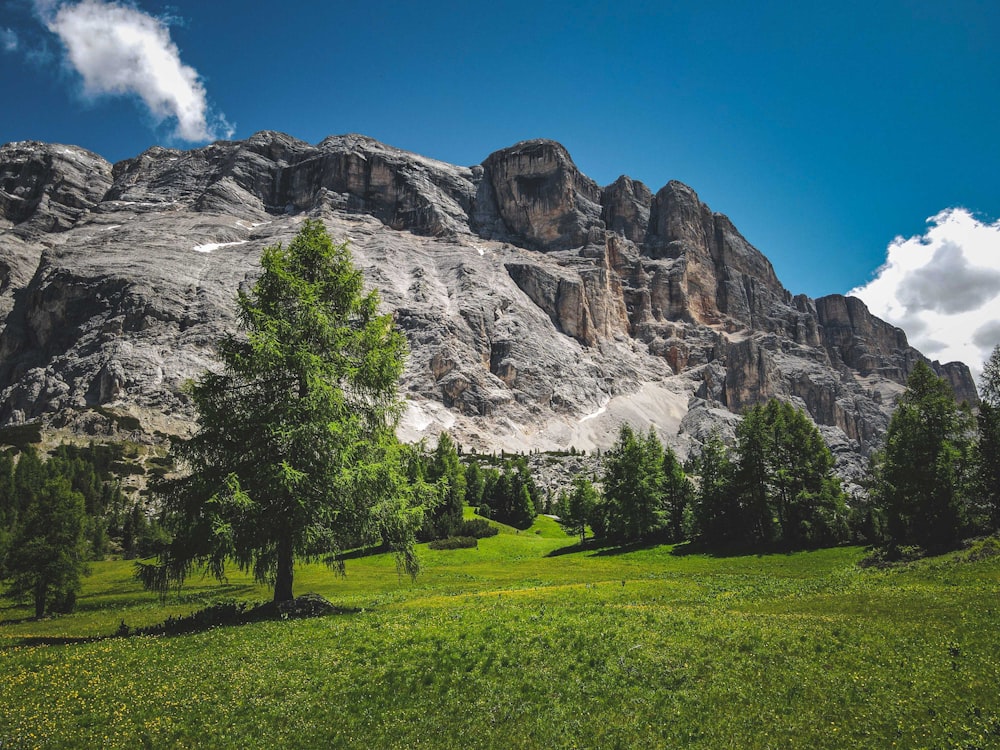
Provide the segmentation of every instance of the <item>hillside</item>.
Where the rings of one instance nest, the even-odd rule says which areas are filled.
[[[345,579],[318,565],[302,566],[298,581],[342,607],[342,613],[310,620],[261,622],[179,636],[108,638],[124,622],[134,628],[189,613],[220,599],[263,600],[269,593],[238,574],[224,585],[198,578],[163,605],[137,585],[128,561],[95,562],[74,615],[34,622],[27,608],[0,608],[0,741],[13,747],[188,747],[498,748],[719,747],[757,748],[994,747],[1000,739],[995,683],[1000,669],[995,599],[1000,557],[965,551],[888,570],[858,568],[863,550],[849,547],[794,554],[711,557],[669,547],[581,550],[544,516],[531,530],[481,539],[478,549],[437,552],[419,547],[423,572],[415,581],[397,578],[391,555],[349,559]]]

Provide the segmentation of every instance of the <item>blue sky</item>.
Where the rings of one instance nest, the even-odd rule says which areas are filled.
[[[983,298],[981,268],[1000,271],[1000,197],[1000,6],[995,0],[794,2],[461,2],[159,2],[139,0],[127,8],[98,0],[0,0],[0,142],[29,139],[81,144],[113,161],[135,155],[154,143],[194,148],[207,136],[244,138],[260,129],[280,130],[313,143],[332,133],[359,132],[425,155],[460,164],[479,163],[492,151],[531,137],[555,138],[567,147],[581,170],[603,185],[625,173],[657,189],[673,178],[691,185],[714,210],[728,214],[745,236],[771,259],[786,288],[815,296],[863,287],[910,237],[921,247],[951,243],[947,210],[964,208],[983,231],[984,249],[961,267]],[[916,343],[950,344],[955,335],[921,320],[920,313],[943,305],[934,295],[964,295],[962,284],[939,289],[902,278],[903,293],[885,283],[863,296],[874,310],[906,328]],[[145,42],[176,54],[178,70],[165,72],[162,59],[141,70],[122,62],[122,39],[109,28],[133,25],[140,16],[161,33]],[[991,330],[1000,341],[1000,312],[985,311],[972,325],[982,343],[959,354],[968,361],[988,351]],[[949,274],[945,251],[936,273]]]

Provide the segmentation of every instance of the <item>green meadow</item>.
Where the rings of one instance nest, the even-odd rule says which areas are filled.
[[[858,567],[865,550],[848,548],[759,556],[712,557],[666,546],[630,550],[580,549],[549,519],[541,516],[530,530],[480,540],[478,548],[436,552],[420,546],[422,572],[416,580],[398,577],[392,556],[375,555],[348,560],[345,578],[316,565],[297,568],[295,593],[318,592],[344,612],[315,619],[261,622],[177,636],[110,637],[123,621],[131,627],[148,626],[226,600],[265,601],[269,592],[235,572],[225,584],[199,577],[164,602],[140,589],[128,561],[93,563],[75,614],[34,622],[28,608],[0,607],[0,748],[64,747],[361,748],[983,748],[1000,747],[1000,557],[961,552],[886,570]]]

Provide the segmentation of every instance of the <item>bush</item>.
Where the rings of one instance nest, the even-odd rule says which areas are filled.
[[[883,569],[916,561],[924,557],[927,553],[921,547],[913,545],[878,547],[858,563],[860,567],[865,568],[871,567]]]
[[[969,562],[974,562],[988,559],[1000,555],[1000,539],[994,536],[979,540],[975,540],[971,545],[968,551],[962,558]]]
[[[476,548],[478,545],[478,541],[475,537],[461,536],[456,536],[432,541],[428,545],[430,549],[439,550],[445,550],[467,548]]]
[[[463,521],[458,530],[457,537],[472,537],[476,539],[486,538],[494,536],[499,533],[499,529],[488,522],[487,520],[481,518]]]

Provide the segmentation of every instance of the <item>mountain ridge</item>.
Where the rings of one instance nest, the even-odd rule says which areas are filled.
[[[85,434],[119,434],[123,423],[107,414],[139,420],[141,438],[188,429],[192,415],[180,384],[215,364],[211,348],[233,324],[233,297],[253,279],[262,247],[291,239],[303,218],[320,218],[336,240],[350,240],[356,260],[408,336],[411,352],[401,387],[408,404],[400,435],[413,440],[446,429],[477,450],[607,447],[622,420],[653,427],[682,452],[714,430],[731,431],[735,413],[772,395],[792,401],[810,413],[851,475],[878,442],[912,365],[927,358],[908,345],[904,332],[872,316],[860,300],[832,294],[815,300],[785,290],[768,259],[748,242],[725,215],[713,211],[685,184],[670,180],[658,192],[624,175],[603,188],[580,172],[565,148],[553,140],[530,140],[492,153],[480,164],[465,168],[420,156],[357,134],[330,136],[315,146],[269,130],[242,141],[220,141],[188,152],[156,147],[114,165],[78,147],[20,141],[0,149],[0,425],[35,421]],[[960,399],[976,402],[975,386],[966,365],[931,363]]]

